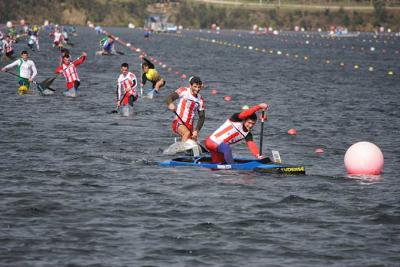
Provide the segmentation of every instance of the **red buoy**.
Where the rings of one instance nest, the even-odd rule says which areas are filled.
[[[224,96],[224,100],[228,102],[232,100],[232,97],[228,95],[229,96]]]

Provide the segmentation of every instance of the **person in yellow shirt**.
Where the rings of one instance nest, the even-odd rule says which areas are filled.
[[[166,82],[160,75],[155,68],[154,64],[144,57],[142,55],[141,57],[144,61],[142,64],[142,73],[143,71],[142,78],[142,86],[148,81],[152,83],[152,88],[148,95],[151,99],[152,97],[154,92],[158,94],[161,87],[165,86]]]

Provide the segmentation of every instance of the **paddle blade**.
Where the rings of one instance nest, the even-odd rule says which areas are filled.
[[[199,146],[196,142],[190,139],[185,142],[180,141],[173,144],[165,150],[163,152],[164,155],[174,155],[178,153],[183,152],[190,150],[193,150],[194,153],[198,155],[194,155],[194,156],[198,156],[200,153],[198,146]]]
[[[40,85],[42,89],[48,89],[50,86],[54,81],[57,77],[56,75],[55,77],[49,78],[46,79],[39,84]]]

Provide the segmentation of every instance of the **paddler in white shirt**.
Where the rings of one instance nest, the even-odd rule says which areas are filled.
[[[19,85],[18,94],[21,95],[27,93],[30,87],[30,83],[33,81],[37,74],[37,70],[35,64],[32,60],[28,59],[29,55],[27,51],[22,51],[21,54],[21,58],[8,65],[7,65],[0,70],[4,72],[11,68],[16,67],[17,67],[18,73],[17,73],[19,77],[18,80]]]

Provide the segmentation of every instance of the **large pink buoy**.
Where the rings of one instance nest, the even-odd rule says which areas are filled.
[[[288,130],[288,134],[291,135],[296,135],[297,134],[297,130],[293,128],[292,128]]]
[[[346,152],[344,159],[344,163],[348,174],[359,175],[379,175],[382,171],[384,163],[383,155],[380,149],[376,145],[369,142],[359,142],[352,145]]]
[[[211,92],[212,95],[215,95],[219,92],[215,89],[212,89]]]

